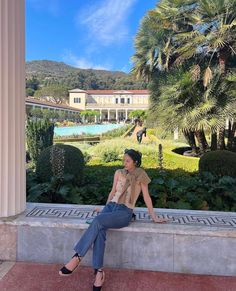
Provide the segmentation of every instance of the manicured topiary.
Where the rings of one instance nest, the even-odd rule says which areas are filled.
[[[68,145],[61,144],[57,144],[49,147],[42,151],[37,161],[36,168],[36,172],[38,179],[42,182],[49,182],[53,176],[60,177],[58,178],[63,178],[65,174],[69,174],[74,176],[74,180],[78,185],[82,183],[83,179],[84,165],[84,158],[82,152],[78,148]]]
[[[29,155],[33,162],[36,163],[39,155],[41,151],[50,146],[53,144],[54,127],[54,123],[53,123],[48,119],[37,119],[35,120],[28,120],[26,128],[26,137]]]
[[[231,152],[226,150],[219,150],[215,151],[205,153],[200,159],[199,162],[199,171],[200,173],[204,172],[208,172],[212,173],[212,174],[220,177],[223,176],[227,176],[236,177],[236,153]]]

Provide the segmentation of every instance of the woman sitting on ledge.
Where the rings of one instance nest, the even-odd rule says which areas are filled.
[[[65,276],[71,275],[73,271],[77,268],[82,259],[85,255],[92,244],[93,244],[93,267],[95,271],[96,278],[93,286],[93,290],[101,290],[105,278],[105,274],[103,270],[103,260],[105,248],[106,234],[106,230],[112,228],[117,228],[127,227],[132,220],[133,210],[139,195],[142,191],[145,203],[151,216],[153,221],[158,223],[162,223],[168,221],[165,219],[159,218],[154,212],[151,198],[148,191],[148,185],[151,181],[146,172],[140,167],[142,154],[139,152],[131,149],[129,150],[125,150],[124,157],[124,169],[116,170],[112,189],[108,197],[106,205],[100,213],[94,219],[75,246],[74,251],[76,252],[72,258],[59,272],[60,275]]]

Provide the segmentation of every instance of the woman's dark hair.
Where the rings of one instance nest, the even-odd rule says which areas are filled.
[[[133,149],[125,149],[124,154],[125,154],[129,155],[131,159],[135,162],[137,167],[140,167],[141,165],[142,152],[141,154],[140,152]]]

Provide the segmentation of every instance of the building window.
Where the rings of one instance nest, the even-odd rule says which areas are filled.
[[[125,104],[123,103],[125,103],[125,99],[123,98],[121,98],[121,103]]]
[[[118,104],[118,98],[116,98],[116,104]]]
[[[81,98],[80,97],[76,97],[75,99],[74,97],[74,103],[81,103]]]
[[[130,98],[127,98],[127,103],[130,104]]]

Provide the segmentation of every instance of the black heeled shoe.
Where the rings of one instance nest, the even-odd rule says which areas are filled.
[[[78,263],[76,267],[72,270],[67,269],[65,266],[62,267],[59,272],[59,275],[64,276],[68,276],[72,274],[79,265],[81,261],[81,257],[77,254],[79,253],[75,253],[72,258],[77,257],[78,259]]]
[[[101,281],[102,279],[102,284],[104,283],[105,277],[105,272],[102,270],[98,270],[96,269],[94,273],[96,276],[97,272],[102,272],[103,273],[102,276]],[[93,285],[93,291],[100,291],[102,289],[102,285],[101,286],[97,286]]]

